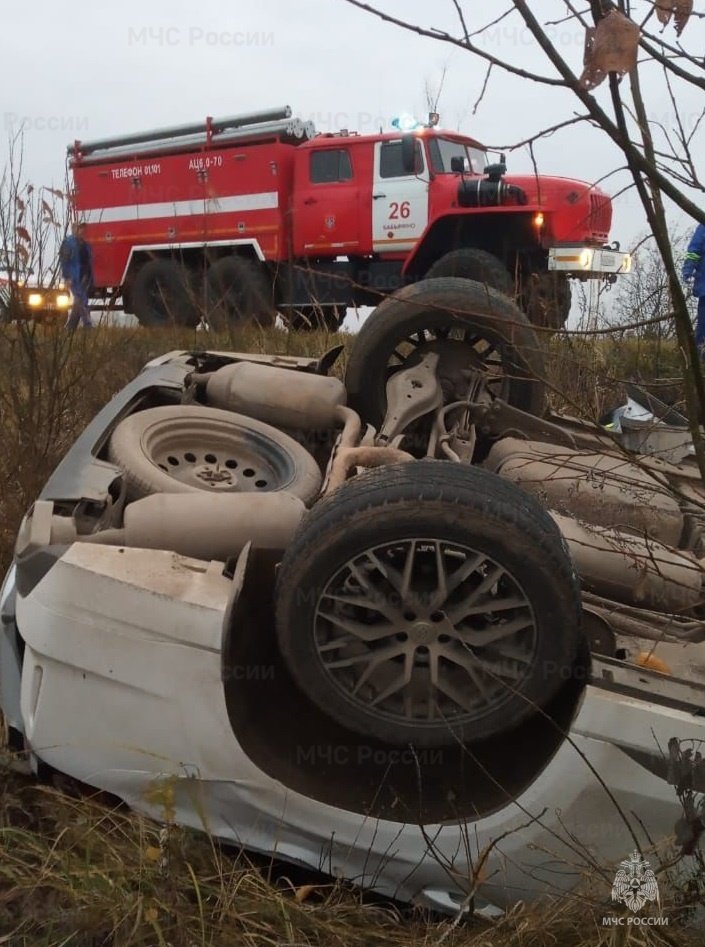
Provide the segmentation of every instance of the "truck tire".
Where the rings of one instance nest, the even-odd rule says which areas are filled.
[[[571,289],[568,279],[564,274],[547,271],[529,273],[525,279],[520,298],[520,305],[532,324],[540,327],[558,330],[564,325],[570,313],[572,298]]]
[[[512,298],[514,294],[514,280],[504,264],[494,255],[481,249],[473,248],[460,248],[444,255],[432,265],[426,275],[426,279],[445,277],[458,277],[476,281],[489,286]]]
[[[508,731],[552,698],[571,673],[581,641],[581,603],[578,579],[557,526],[534,499],[480,468],[427,460],[371,470],[347,482],[305,517],[279,568],[276,589],[276,629],[281,655],[300,690],[328,716],[350,730],[384,743],[430,747],[485,739]]]
[[[403,367],[405,360],[399,346],[411,343],[418,349],[421,341],[448,340],[452,332],[461,339],[453,341],[454,346],[466,341],[468,347],[468,368],[483,357],[480,345],[493,346],[498,353],[501,370],[497,377],[502,386],[499,394],[512,405],[539,416],[544,410],[544,358],[537,336],[525,315],[507,297],[484,285],[466,279],[446,277],[421,281],[406,287],[384,300],[367,319],[355,337],[346,370],[345,381],[350,403],[367,422],[379,427],[386,410],[386,382],[391,374]]]
[[[128,499],[136,499],[154,493],[231,492],[254,492],[287,491],[307,503],[313,502],[320,490],[323,475],[312,455],[292,438],[266,423],[228,411],[195,405],[157,407],[138,412],[121,421],[112,433],[108,448],[108,459],[122,470],[127,486]]]
[[[131,291],[131,301],[135,314],[141,325],[148,327],[165,327],[171,325],[193,326],[197,324],[199,315],[190,274],[187,268],[173,260],[165,259],[154,259],[145,263],[136,274]]]
[[[207,321],[213,331],[225,331],[235,326],[255,323],[263,327],[272,325],[275,315],[272,299],[272,290],[267,281],[260,263],[237,255],[231,255],[217,260],[209,267],[206,278],[207,294]]]

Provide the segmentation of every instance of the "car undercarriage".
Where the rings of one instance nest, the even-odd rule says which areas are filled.
[[[627,406],[599,425],[548,411],[541,344],[527,319],[507,298],[479,283],[444,277],[415,284],[384,300],[354,339],[342,379],[335,374],[339,348],[314,359],[210,351],[170,353],[153,361],[98,414],[57,468],[22,524],[2,597],[0,708],[35,769],[45,765],[103,789],[158,818],[147,789],[161,779],[174,786],[177,820],[243,846],[332,871],[390,895],[451,910],[463,903],[474,872],[468,851],[494,846],[483,896],[501,906],[577,882],[575,839],[582,837],[598,862],[619,862],[640,832],[645,846],[671,837],[680,809],[669,775],[669,745],[703,739],[705,495],[685,419],[632,388]],[[551,866],[557,858],[575,866],[556,879]]]

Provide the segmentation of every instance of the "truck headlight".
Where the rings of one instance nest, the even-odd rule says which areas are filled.
[[[43,295],[37,292],[33,292],[28,294],[27,301],[28,305],[32,308],[37,308],[41,306],[43,302]]]
[[[588,248],[584,248],[580,253],[579,262],[581,268],[587,270],[591,268],[593,260],[594,255],[594,251]]]
[[[56,297],[56,307],[60,309],[65,309],[71,306],[71,298],[69,294],[65,293],[59,293]]]

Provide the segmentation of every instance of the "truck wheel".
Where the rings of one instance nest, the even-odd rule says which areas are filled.
[[[275,314],[272,302],[272,291],[266,280],[260,264],[240,256],[232,255],[216,261],[209,267],[206,278],[207,292],[207,320],[211,328],[216,331],[223,331],[235,326],[253,322],[263,326],[269,326],[273,323]]]
[[[349,481],[307,515],[282,561],[276,587],[276,628],[281,655],[299,688],[326,714],[349,729],[387,743],[430,747],[484,739],[511,729],[554,695],[570,673],[580,642],[581,599],[577,577],[557,526],[535,500],[485,470],[438,461],[421,461],[372,470]]]
[[[457,277],[476,281],[489,286],[513,298],[514,294],[514,280],[504,264],[494,255],[486,251],[475,248],[460,248],[444,255],[432,265],[427,273],[425,278]]]
[[[521,306],[533,325],[558,330],[564,325],[570,313],[572,297],[568,278],[563,274],[547,271],[542,272],[530,272],[526,278],[521,295]]]
[[[390,376],[405,366],[408,359],[431,349],[438,351],[448,367],[443,381],[446,403],[466,397],[468,369],[482,373],[489,390],[514,406],[540,416],[544,406],[544,360],[537,336],[526,317],[507,297],[484,285],[466,279],[445,277],[421,281],[406,287],[384,300],[367,319],[354,339],[345,378],[350,404],[370,423],[378,427],[384,417],[386,408],[386,384]]]
[[[170,325],[181,325],[192,326],[198,323],[198,310],[189,271],[183,266],[172,260],[162,259],[154,259],[145,263],[137,273],[132,287],[131,300],[136,315],[141,325],[149,327],[164,327]]]
[[[108,451],[109,460],[122,470],[127,484],[128,498],[135,499],[154,493],[225,492],[256,492],[287,491],[307,503],[315,499],[321,487],[322,474],[312,455],[292,438],[268,424],[227,411],[200,406],[163,406],[138,412],[119,422],[110,439]]]

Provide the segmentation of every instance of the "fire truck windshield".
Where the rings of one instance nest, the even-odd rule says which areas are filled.
[[[487,163],[486,154],[480,147],[467,146],[463,143],[449,139],[433,137],[429,141],[429,146],[432,170],[436,173],[452,173],[451,158],[458,157],[463,159],[467,170],[476,174],[482,174]]]

